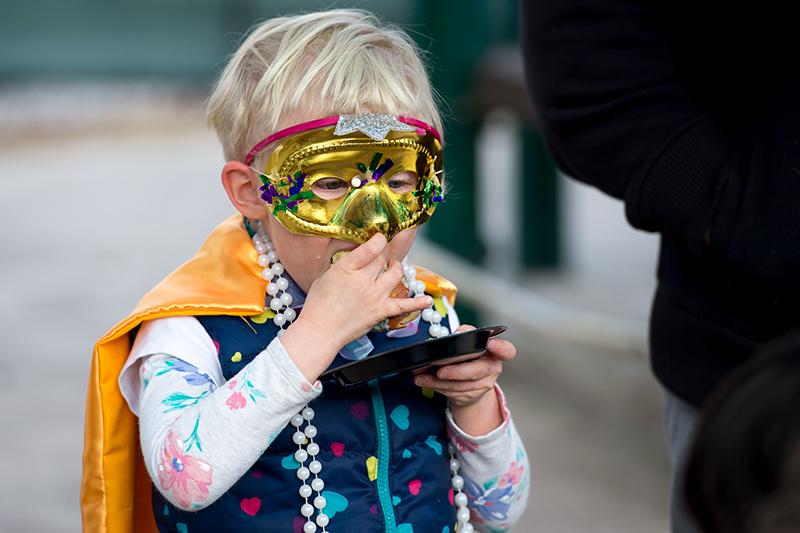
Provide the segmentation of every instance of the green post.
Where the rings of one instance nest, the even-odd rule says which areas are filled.
[[[484,0],[438,0],[433,2],[417,0],[415,18],[420,48],[430,53],[432,60],[431,77],[433,86],[443,98],[445,154],[444,162],[446,185],[449,193],[428,225],[427,236],[434,242],[472,262],[480,262],[486,252],[478,234],[476,206],[476,167],[474,143],[479,126],[479,117],[470,116],[466,103],[466,96],[471,84],[475,66],[488,45],[489,37],[485,30],[488,5]]]
[[[524,124],[522,131],[522,174],[520,182],[522,189],[520,196],[519,208],[522,216],[521,240],[522,250],[521,256],[522,266],[527,269],[540,268],[553,268],[558,266],[560,258],[559,227],[559,200],[557,174],[555,164],[539,132],[531,124]]]
[[[444,163],[447,194],[445,200],[427,225],[427,235],[430,240],[472,262],[480,263],[486,252],[478,233],[476,201],[477,179],[476,172],[475,139],[480,126],[480,117],[471,116],[467,104],[467,95],[471,85],[475,67],[488,46],[490,38],[485,28],[488,12],[488,2],[481,0],[441,0],[431,1],[417,0],[414,21],[418,34],[414,34],[421,48],[429,53],[432,59],[430,73],[433,86],[443,99],[444,139],[446,145]],[[459,303],[457,309],[462,322],[476,324],[480,322],[475,310]]]

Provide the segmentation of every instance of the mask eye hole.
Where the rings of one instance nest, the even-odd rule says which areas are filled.
[[[311,186],[311,189],[314,194],[321,199],[326,200],[331,200],[336,199],[344,195],[348,190],[350,186],[348,183],[338,178],[332,177],[327,177],[316,180]]]
[[[386,182],[389,188],[395,193],[402,194],[413,191],[417,186],[419,182],[419,177],[414,173],[409,171],[405,171],[393,175],[387,178]]]

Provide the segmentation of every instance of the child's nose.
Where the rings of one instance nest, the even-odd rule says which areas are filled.
[[[344,224],[348,229],[359,230],[365,234],[371,236],[378,232],[384,234],[388,241],[401,230],[403,221],[400,215],[382,190],[376,187],[365,187],[355,194],[351,195],[342,207],[342,219]]]

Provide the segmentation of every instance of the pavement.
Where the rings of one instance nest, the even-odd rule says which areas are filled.
[[[0,531],[46,533],[81,531],[78,507],[85,389],[92,343],[133,307],[140,296],[196,250],[204,237],[231,209],[218,181],[222,158],[215,136],[205,128],[197,97],[167,105],[181,109],[142,120],[141,105],[109,122],[100,116],[87,126],[61,129],[17,118],[12,130],[0,131],[0,336],[5,344],[0,353],[0,424],[4,435],[0,455]],[[557,340],[522,330],[509,332],[521,351],[501,380],[531,458],[533,473],[530,503],[516,532],[575,533],[666,533],[668,471],[662,436],[660,393],[644,357]],[[562,272],[516,278],[518,282],[568,306],[581,306],[645,323],[651,293],[655,247],[653,238],[637,234],[625,226],[621,206],[577,185],[564,183],[568,268]]]

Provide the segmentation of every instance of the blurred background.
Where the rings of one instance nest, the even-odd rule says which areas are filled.
[[[0,455],[0,532],[79,532],[79,495],[85,387],[93,342],[134,306],[140,296],[195,251],[207,233],[232,211],[219,183],[222,152],[204,120],[202,103],[216,75],[254,20],[328,7],[361,7],[406,28],[428,55],[433,83],[443,97],[447,139],[446,166],[451,193],[412,252],[413,260],[446,275],[462,287],[458,307],[464,321],[506,324],[521,353],[501,378],[533,463],[532,498],[517,532],[667,532],[667,462],[662,437],[660,391],[649,370],[646,352],[646,325],[653,288],[657,238],[628,228],[621,204],[559,175],[543,144],[524,87],[522,64],[517,47],[517,6],[513,0],[376,0],[372,1],[258,0],[30,0],[24,3],[1,0],[0,5],[0,332],[5,344],[0,357],[0,423],[4,430]]]

